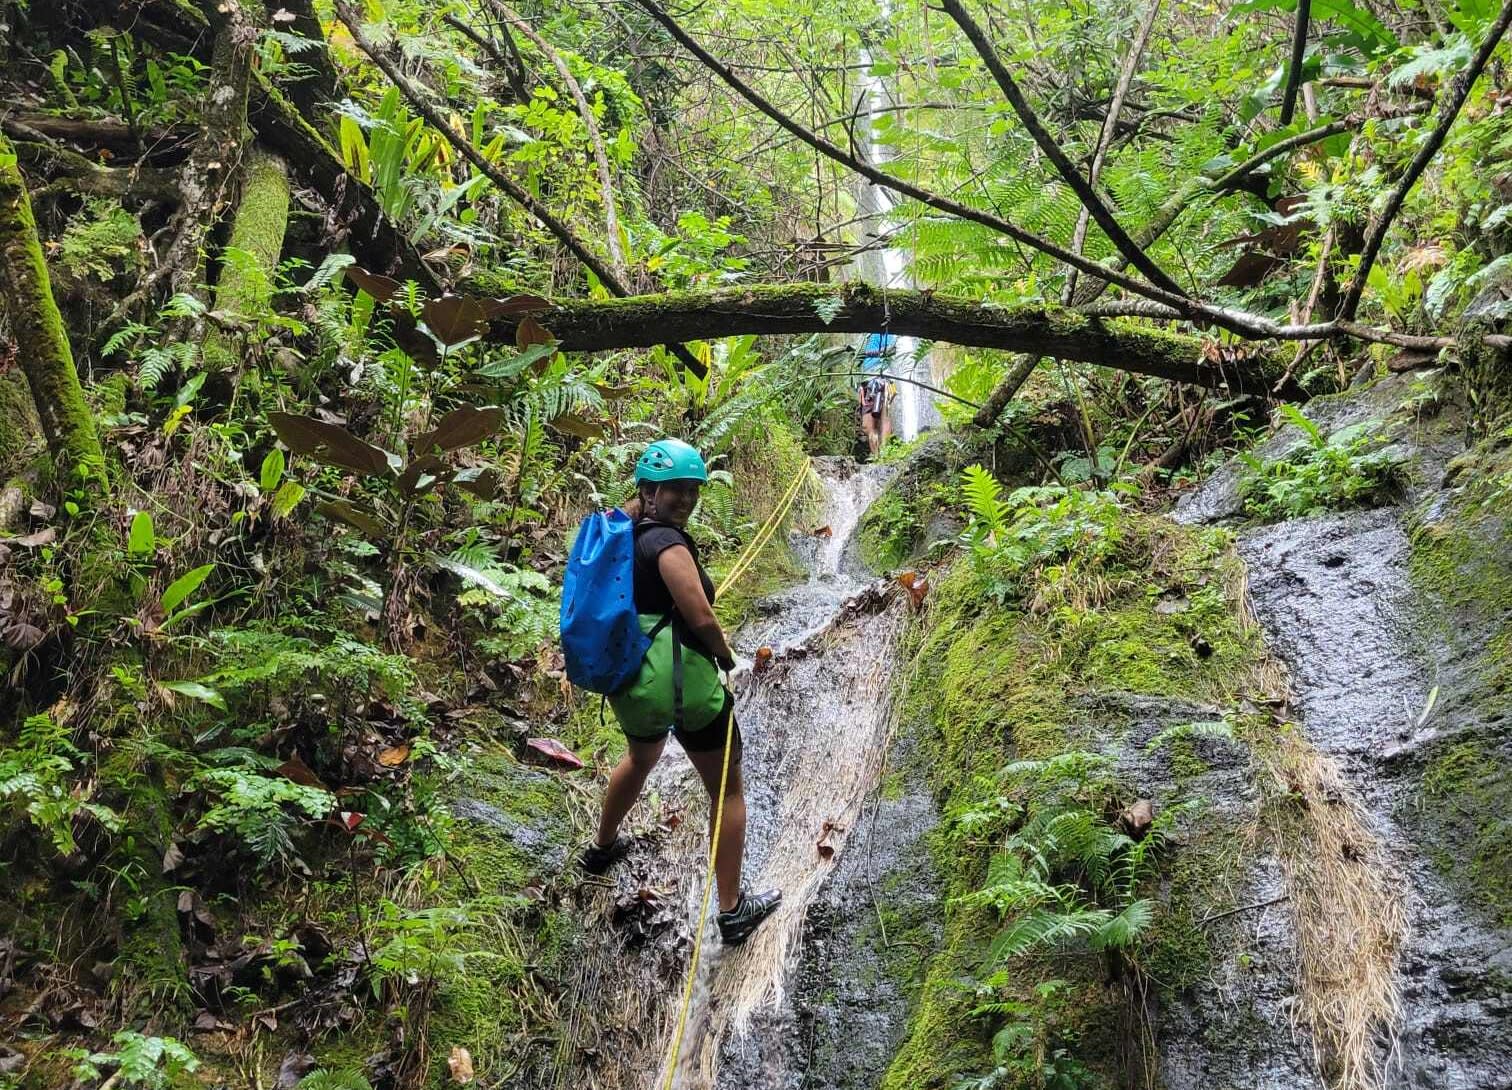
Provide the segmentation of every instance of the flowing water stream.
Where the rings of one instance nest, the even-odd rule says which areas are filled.
[[[790,1087],[802,1072],[794,987],[803,965],[807,914],[848,851],[881,776],[891,722],[889,672],[904,609],[887,584],[876,584],[855,558],[854,532],[862,514],[893,473],[891,467],[858,467],[844,459],[820,459],[815,466],[824,488],[823,535],[804,534],[794,545],[808,560],[808,581],[769,598],[734,642],[744,657],[767,645],[775,655],[759,673],[746,669],[736,674],[737,716],[745,741],[744,773],[749,814],[745,883],[749,889],[781,888],[784,904],[743,946],[725,950],[709,920],[680,1057],[670,1084],[685,1090],[719,1087]],[[652,777],[645,800],[630,819],[632,831],[647,833],[586,907],[591,936],[580,970],[573,1031],[587,1059],[558,1084],[639,1090],[667,1085],[666,1058],[679,1010],[707,856],[707,802],[690,765],[674,744]]]

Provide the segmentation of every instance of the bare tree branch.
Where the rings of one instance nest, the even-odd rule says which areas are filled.
[[[1295,28],[1287,80],[1283,95],[1279,119],[1282,126],[1291,124],[1300,87],[1310,20],[1310,0],[1297,0]]]
[[[1039,363],[1039,357],[1034,355],[1025,355],[1019,358],[981,406],[973,419],[974,425],[985,428],[992,425],[1031,375]]]
[[[653,0],[634,0],[637,4],[710,71],[782,128],[822,154],[874,183],[956,217],[984,225],[1026,246],[1091,275],[1106,279],[1135,294],[1174,306],[1187,303],[1184,293],[1160,288],[1089,260],[1049,240],[1036,235],[995,214],[963,204],[880,170],[802,126],[763,97],[720,61],[711,55]]]
[[[942,7],[958,25],[980,55],[1023,125],[1066,183],[1076,194],[1084,207],[1124,257],[1156,286],[1177,296],[1186,296],[1186,292],[1148,257],[1119,224],[1091,183],[1081,175],[1051,134],[1045,129],[983,30],[971,17],[959,0],[942,0]]]
[[[1345,296],[1340,313],[1344,319],[1354,319],[1371,268],[1377,258],[1386,234],[1402,207],[1408,194],[1439,150],[1473,87],[1512,21],[1512,0],[1507,0],[1494,24],[1489,28],[1479,50],[1469,66],[1456,78],[1452,92],[1443,102],[1438,123],[1419,149],[1407,171],[1394,190],[1381,214],[1372,225],[1364,244],[1359,264]]]
[[[1095,186],[1114,136],[1125,101],[1145,50],[1161,5],[1161,0],[1152,0],[1127,56],[1111,100],[1106,111],[1099,137],[1088,172],[1088,182]],[[1083,204],[1079,214],[1071,245],[1074,252],[1082,254],[1091,211]],[[1073,269],[1068,272],[1067,279],[1062,291],[1062,303],[1068,305],[1074,297],[1077,283],[1077,271]]]
[[[625,297],[631,294],[630,289],[602,259],[563,221],[558,218],[541,202],[486,158],[466,139],[454,130],[435,107],[398,68],[389,56],[374,45],[363,31],[361,21],[347,0],[333,0],[337,16],[347,28],[355,43],[375,64],[428,123],[468,161],[513,200],[533,216],[616,296]],[[701,377],[708,369],[677,341],[657,341],[665,344],[682,364]]]
[[[605,220],[606,243],[616,274],[623,279],[628,275],[626,259],[621,242],[621,233],[616,206],[615,187],[602,134],[592,107],[578,82],[559,52],[502,0],[491,0],[492,5],[502,18],[532,42],[541,53],[552,63],[575,103],[588,135],[598,174]]]

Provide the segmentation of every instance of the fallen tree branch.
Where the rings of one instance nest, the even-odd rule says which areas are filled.
[[[6,133],[16,139],[35,140],[38,136],[90,148],[106,149],[117,155],[143,155],[156,158],[164,152],[187,147],[193,142],[195,133],[192,127],[184,126],[149,129],[140,133],[142,148],[136,145],[129,126],[117,120],[83,120],[36,113],[19,113],[6,116],[0,123]]]
[[[161,201],[167,203],[177,203],[180,197],[176,172],[166,169],[140,166],[122,167],[103,167],[76,153],[51,142],[43,143],[18,140],[14,146],[19,160],[27,165],[44,171],[55,180],[43,189],[34,190],[33,197],[61,189],[84,195]]]
[[[611,300],[565,301],[539,318],[566,351],[595,351],[652,346],[670,340],[709,339],[747,334],[870,333],[883,325],[896,334],[969,346],[993,348],[1091,363],[1201,386],[1265,395],[1284,369],[1279,360],[1264,352],[1238,366],[1209,361],[1203,339],[1121,322],[1097,320],[1054,305],[993,306],[921,291],[878,291],[863,283],[840,286],[809,284],[741,287],[706,291],[678,292]],[[514,326],[498,321],[489,336],[506,341],[513,339]],[[1306,396],[1292,385],[1279,396],[1299,400]]]
[[[1380,215],[1373,223],[1367,235],[1358,265],[1340,309],[1341,316],[1346,319],[1354,319],[1371,268],[1378,256],[1386,234],[1403,206],[1407,196],[1440,148],[1475,84],[1512,21],[1512,0],[1506,0],[1496,21],[1489,29],[1472,63],[1456,78],[1451,93],[1443,102],[1438,123],[1420,147],[1408,169],[1392,192]]]
[[[1083,177],[1042,123],[982,29],[971,17],[959,0],[941,0],[942,7],[956,23],[981,57],[1017,116],[1041,151],[1050,161],[1063,180],[1076,194],[1082,205],[1122,255],[1157,287],[1179,297],[1187,294],[1169,275],[1165,273],[1123,229],[1088,179]]]

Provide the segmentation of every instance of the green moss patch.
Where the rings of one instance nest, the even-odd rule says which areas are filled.
[[[1512,688],[1512,428],[1478,445],[1451,464],[1447,483],[1452,489],[1413,531],[1410,575],[1423,600],[1419,621],[1454,652],[1453,672],[1441,681],[1438,719],[1454,732],[1452,741],[1433,753],[1424,769],[1412,820],[1423,826],[1432,858],[1469,901],[1480,906],[1503,926],[1512,926],[1512,760],[1502,740]]]
[[[1099,695],[1119,693],[1224,705],[1250,686],[1263,649],[1243,619],[1240,600],[1242,567],[1223,532],[1183,527],[1132,511],[1118,511],[1115,535],[1090,563],[1075,546],[1064,564],[1053,557],[1013,577],[1018,593],[995,602],[1003,572],[965,556],[936,581],[926,618],[911,636],[912,665],[902,684],[903,722],[922,732],[919,759],[947,815],[988,815],[1005,790],[997,773],[1012,760],[1045,760],[1075,750],[1116,752],[1126,728],[1118,715],[1098,716]],[[950,894],[942,950],[928,966],[908,1036],[881,1086],[885,1088],[949,1088],[965,1077],[999,1070],[1002,1086],[1040,1087],[1048,1076],[1034,1056],[1084,1086],[1118,1080],[1132,997],[1118,980],[1107,980],[1104,960],[1073,947],[1018,956],[993,974],[986,965],[987,944],[1002,925],[995,913],[954,900],[982,888],[995,846],[1017,821],[1010,804],[999,820],[974,833],[959,825],[942,833],[938,860]],[[1143,894],[1157,901],[1155,921],[1126,956],[1159,984],[1177,992],[1197,981],[1213,962],[1208,939],[1197,921],[1232,894],[1224,860],[1231,855],[1235,828],[1217,826],[1175,849],[1160,886]],[[1177,778],[1206,771],[1193,749]],[[1013,1043],[993,1054],[993,1035],[1006,1029]],[[1112,796],[1129,790],[1109,780]]]

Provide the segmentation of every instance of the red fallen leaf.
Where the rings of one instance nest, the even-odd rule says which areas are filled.
[[[901,573],[896,577],[898,583],[908,590],[911,606],[916,609],[921,606],[930,589],[927,577],[913,571],[906,571]]]
[[[773,652],[771,646],[763,646],[755,652],[753,667],[753,673],[760,674],[770,668]]]
[[[554,738],[526,738],[527,756],[536,755],[533,763],[552,764],[570,770],[578,770],[583,768],[584,764],[580,758],[561,742]]]
[[[340,811],[333,820],[351,834],[362,824],[366,817],[364,813],[352,811]]]
[[[814,529],[810,532],[812,536],[823,538],[832,538],[833,534],[832,526],[825,525]]]
[[[833,857],[835,853],[834,847],[827,843],[821,842],[817,844],[817,849],[821,858],[827,861]]]
[[[274,770],[277,774],[297,784],[303,786],[329,790],[314,772],[308,767],[297,752]]]

